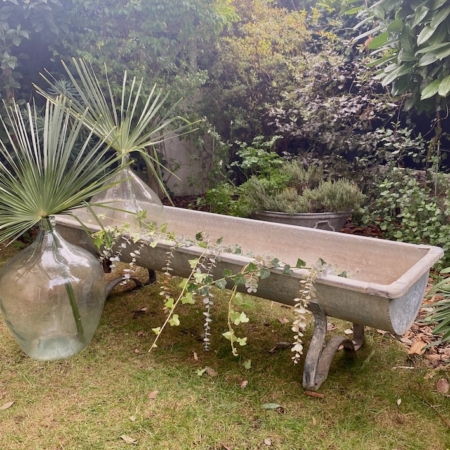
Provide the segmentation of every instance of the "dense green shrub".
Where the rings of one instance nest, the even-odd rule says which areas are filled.
[[[450,178],[438,173],[433,180],[425,180],[419,181],[415,173],[407,170],[394,169],[386,174],[385,178],[378,185],[379,197],[367,207],[365,217],[366,222],[370,221],[378,224],[386,238],[406,242],[418,244],[423,243],[442,247],[446,253],[445,257],[439,265],[450,265],[450,256],[449,252],[450,246]]]

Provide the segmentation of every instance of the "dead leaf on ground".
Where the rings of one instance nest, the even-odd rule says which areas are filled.
[[[0,410],[5,410],[11,407],[15,402],[13,401],[9,402],[8,402],[4,404],[4,405],[0,407]]]
[[[290,347],[293,345],[289,342],[278,342],[273,348],[269,350],[269,353],[273,353],[279,350],[285,349]]]
[[[319,398],[324,398],[324,394],[318,393],[319,392],[309,391],[305,391],[304,393],[309,396]]]
[[[148,398],[152,400],[155,399],[156,399],[157,396],[159,391],[157,390],[154,391],[148,394]]]
[[[193,352],[193,357],[195,361],[198,361],[198,356],[196,352]]]
[[[249,381],[246,380],[242,381],[242,382],[240,386],[243,390],[244,389],[247,387],[248,383],[248,382]]]
[[[271,446],[272,444],[272,440],[270,438],[266,438],[265,440],[264,438],[264,444],[267,446]]]
[[[210,377],[214,377],[218,376],[218,374],[215,370],[210,367],[206,366],[208,367],[205,367],[205,371]]]
[[[344,333],[347,335],[353,334],[353,329],[348,329],[344,330]]]
[[[449,391],[449,383],[446,378],[441,378],[443,379],[438,380],[436,385],[437,389],[438,392],[442,394],[447,394]]]
[[[284,318],[280,318],[278,319],[281,324],[286,324],[290,322],[288,319],[283,317]]]
[[[137,444],[137,440],[129,436],[125,435],[121,435],[120,438],[128,444],[138,445]]]
[[[408,349],[408,354],[415,354],[420,355],[424,354],[426,345],[426,343],[419,339],[413,342],[409,350]]]

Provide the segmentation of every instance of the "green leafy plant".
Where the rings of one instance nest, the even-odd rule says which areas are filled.
[[[344,212],[358,209],[364,200],[364,196],[356,185],[348,180],[342,179],[336,181],[330,180],[324,180],[324,175],[321,167],[311,166],[306,170],[298,160],[285,162],[279,171],[286,175],[287,179],[284,185],[274,185],[271,180],[259,177],[253,177],[242,186],[241,196],[247,207],[247,215],[259,211],[272,211],[290,213],[335,212]]]
[[[450,278],[447,277],[450,272],[450,268],[446,268],[439,273],[445,277],[431,288],[427,296],[440,295],[442,299],[432,304],[427,310],[428,311],[423,322],[433,326],[433,333],[442,335],[441,341],[447,342],[450,341]]]
[[[378,184],[379,194],[372,204],[367,206],[365,214],[365,222],[372,221],[379,225],[386,238],[396,240],[418,244],[423,243],[442,247],[447,253],[450,248],[450,204],[448,196],[449,186],[449,178],[441,174],[435,174],[434,179],[425,179],[419,181],[417,175],[410,171],[399,169],[395,169],[387,173],[384,179]],[[448,253],[440,263],[441,268],[449,263]]]

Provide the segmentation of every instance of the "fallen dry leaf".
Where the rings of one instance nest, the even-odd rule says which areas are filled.
[[[289,342],[278,342],[270,351],[269,349],[269,353],[273,353],[279,350],[285,349],[290,347],[293,345]]]
[[[446,378],[442,378],[438,380],[436,385],[437,389],[438,392],[442,394],[447,394],[449,391],[449,383]]]
[[[137,348],[135,348],[134,352],[135,354],[139,354],[140,352],[141,351]]]
[[[323,398],[324,398],[324,394],[319,393],[312,391],[304,391],[305,394],[312,397]]]
[[[137,444],[137,440],[129,436],[125,435],[121,435],[120,438],[128,444],[138,445]]]
[[[215,370],[210,367],[206,366],[208,367],[205,367],[205,371],[210,377],[214,377],[218,376],[218,374]]]
[[[272,440],[270,438],[266,438],[265,440],[264,438],[264,444],[267,446],[271,446],[272,444]]]
[[[345,332],[344,333],[347,335],[353,334],[353,330],[351,329],[347,329],[343,331]]]
[[[249,381],[246,380],[242,381],[242,382],[240,386],[243,390],[244,389],[247,387],[248,383],[248,382]]]
[[[402,402],[403,401],[399,398],[396,403],[397,403],[397,406],[400,406]]]
[[[157,396],[159,391],[156,390],[148,394],[148,398],[152,400],[155,399],[156,399]]]
[[[317,422],[315,418],[316,417],[312,417],[312,425],[315,426]]]
[[[138,331],[137,334],[138,337],[140,337],[144,336],[145,332],[144,334],[144,331]]]
[[[413,342],[409,350],[408,349],[408,354],[416,354],[421,355],[425,352],[424,348],[426,345],[426,343],[419,339]]]
[[[13,401],[6,403],[2,406],[1,405],[0,410],[5,410],[11,407],[15,402]]]
[[[193,357],[195,361],[198,361],[198,356],[196,352],[193,352]]]
[[[284,318],[280,318],[278,319],[281,324],[286,324],[290,322],[288,319],[283,317]]]

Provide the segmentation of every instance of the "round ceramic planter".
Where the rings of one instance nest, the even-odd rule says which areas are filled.
[[[300,213],[292,214],[279,212],[263,211],[255,213],[252,217],[257,220],[280,223],[311,228],[333,231],[340,231],[344,225],[351,212],[329,213]]]

